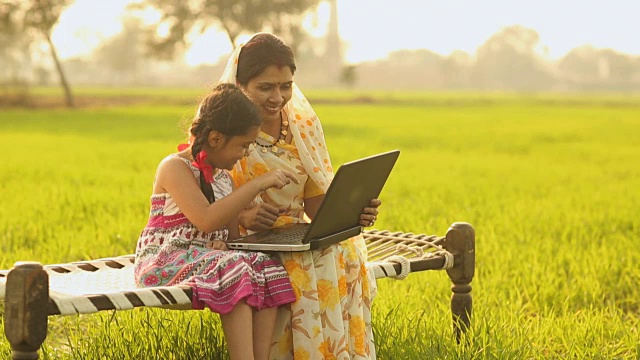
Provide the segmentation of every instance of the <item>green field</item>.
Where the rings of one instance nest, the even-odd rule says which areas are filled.
[[[474,301],[473,327],[460,346],[453,340],[449,308],[450,284],[445,272],[419,272],[402,281],[380,279],[379,293],[373,305],[378,359],[640,359],[640,132],[640,97],[619,95],[393,94],[388,93],[327,95],[328,91],[311,94],[323,123],[334,166],[356,158],[396,148],[403,152],[384,190],[378,228],[443,235],[453,221],[468,221],[476,227],[476,276],[472,282]],[[182,105],[186,96],[177,91],[156,93],[163,100],[136,105],[70,109],[0,109],[0,268],[7,269],[20,260],[58,263],[133,253],[138,234],[146,223],[151,184],[157,163],[184,138],[183,125],[192,114],[193,106]],[[44,359],[205,359],[226,357],[217,316],[206,312],[171,312],[152,308],[92,315],[50,318],[49,334],[41,353]],[[8,358],[9,346],[3,338],[0,342],[0,358]],[[114,93],[97,89],[86,96],[106,96]],[[173,106],[167,99],[180,99]]]

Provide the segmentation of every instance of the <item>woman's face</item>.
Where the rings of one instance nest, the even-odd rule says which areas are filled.
[[[280,121],[280,112],[287,102],[291,99],[292,95],[293,74],[288,66],[279,67],[274,65],[268,67],[259,75],[250,80],[244,89],[252,100],[258,107],[261,116],[264,122]]]

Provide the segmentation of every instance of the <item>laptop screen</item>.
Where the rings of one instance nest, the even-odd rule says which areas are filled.
[[[371,199],[378,198],[387,179],[399,155],[398,149],[343,164],[337,172],[314,219],[305,237],[305,241],[324,236],[359,226],[360,216],[363,210],[369,203]]]

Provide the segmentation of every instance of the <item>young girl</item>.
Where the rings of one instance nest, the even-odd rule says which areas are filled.
[[[284,268],[267,254],[253,252],[227,251],[225,240],[238,237],[237,215],[261,192],[271,188],[281,189],[291,182],[299,182],[290,172],[280,170],[272,171],[258,177],[232,192],[232,181],[228,172],[238,160],[247,155],[259,132],[262,121],[255,106],[239,88],[232,84],[220,84],[201,103],[190,130],[192,145],[179,148],[179,152],[166,157],[159,164],[154,182],[149,221],[138,239],[136,250],[135,279],[138,286],[143,287],[183,284],[193,286],[193,308],[200,309],[206,307],[220,314],[224,333],[232,359],[268,359],[278,306],[295,301],[295,296]]]

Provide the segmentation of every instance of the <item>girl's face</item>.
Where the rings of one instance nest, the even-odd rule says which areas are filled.
[[[212,131],[209,136],[210,153],[208,157],[209,161],[214,168],[231,170],[237,161],[248,155],[250,146],[254,143],[260,130],[260,126],[252,126],[247,133],[248,134],[230,137],[226,137],[218,132],[216,131]]]
[[[280,121],[280,112],[287,102],[291,99],[292,95],[293,74],[288,66],[279,67],[274,65],[268,67],[259,75],[253,78],[249,81],[244,89],[251,99],[256,105],[264,122]]]

